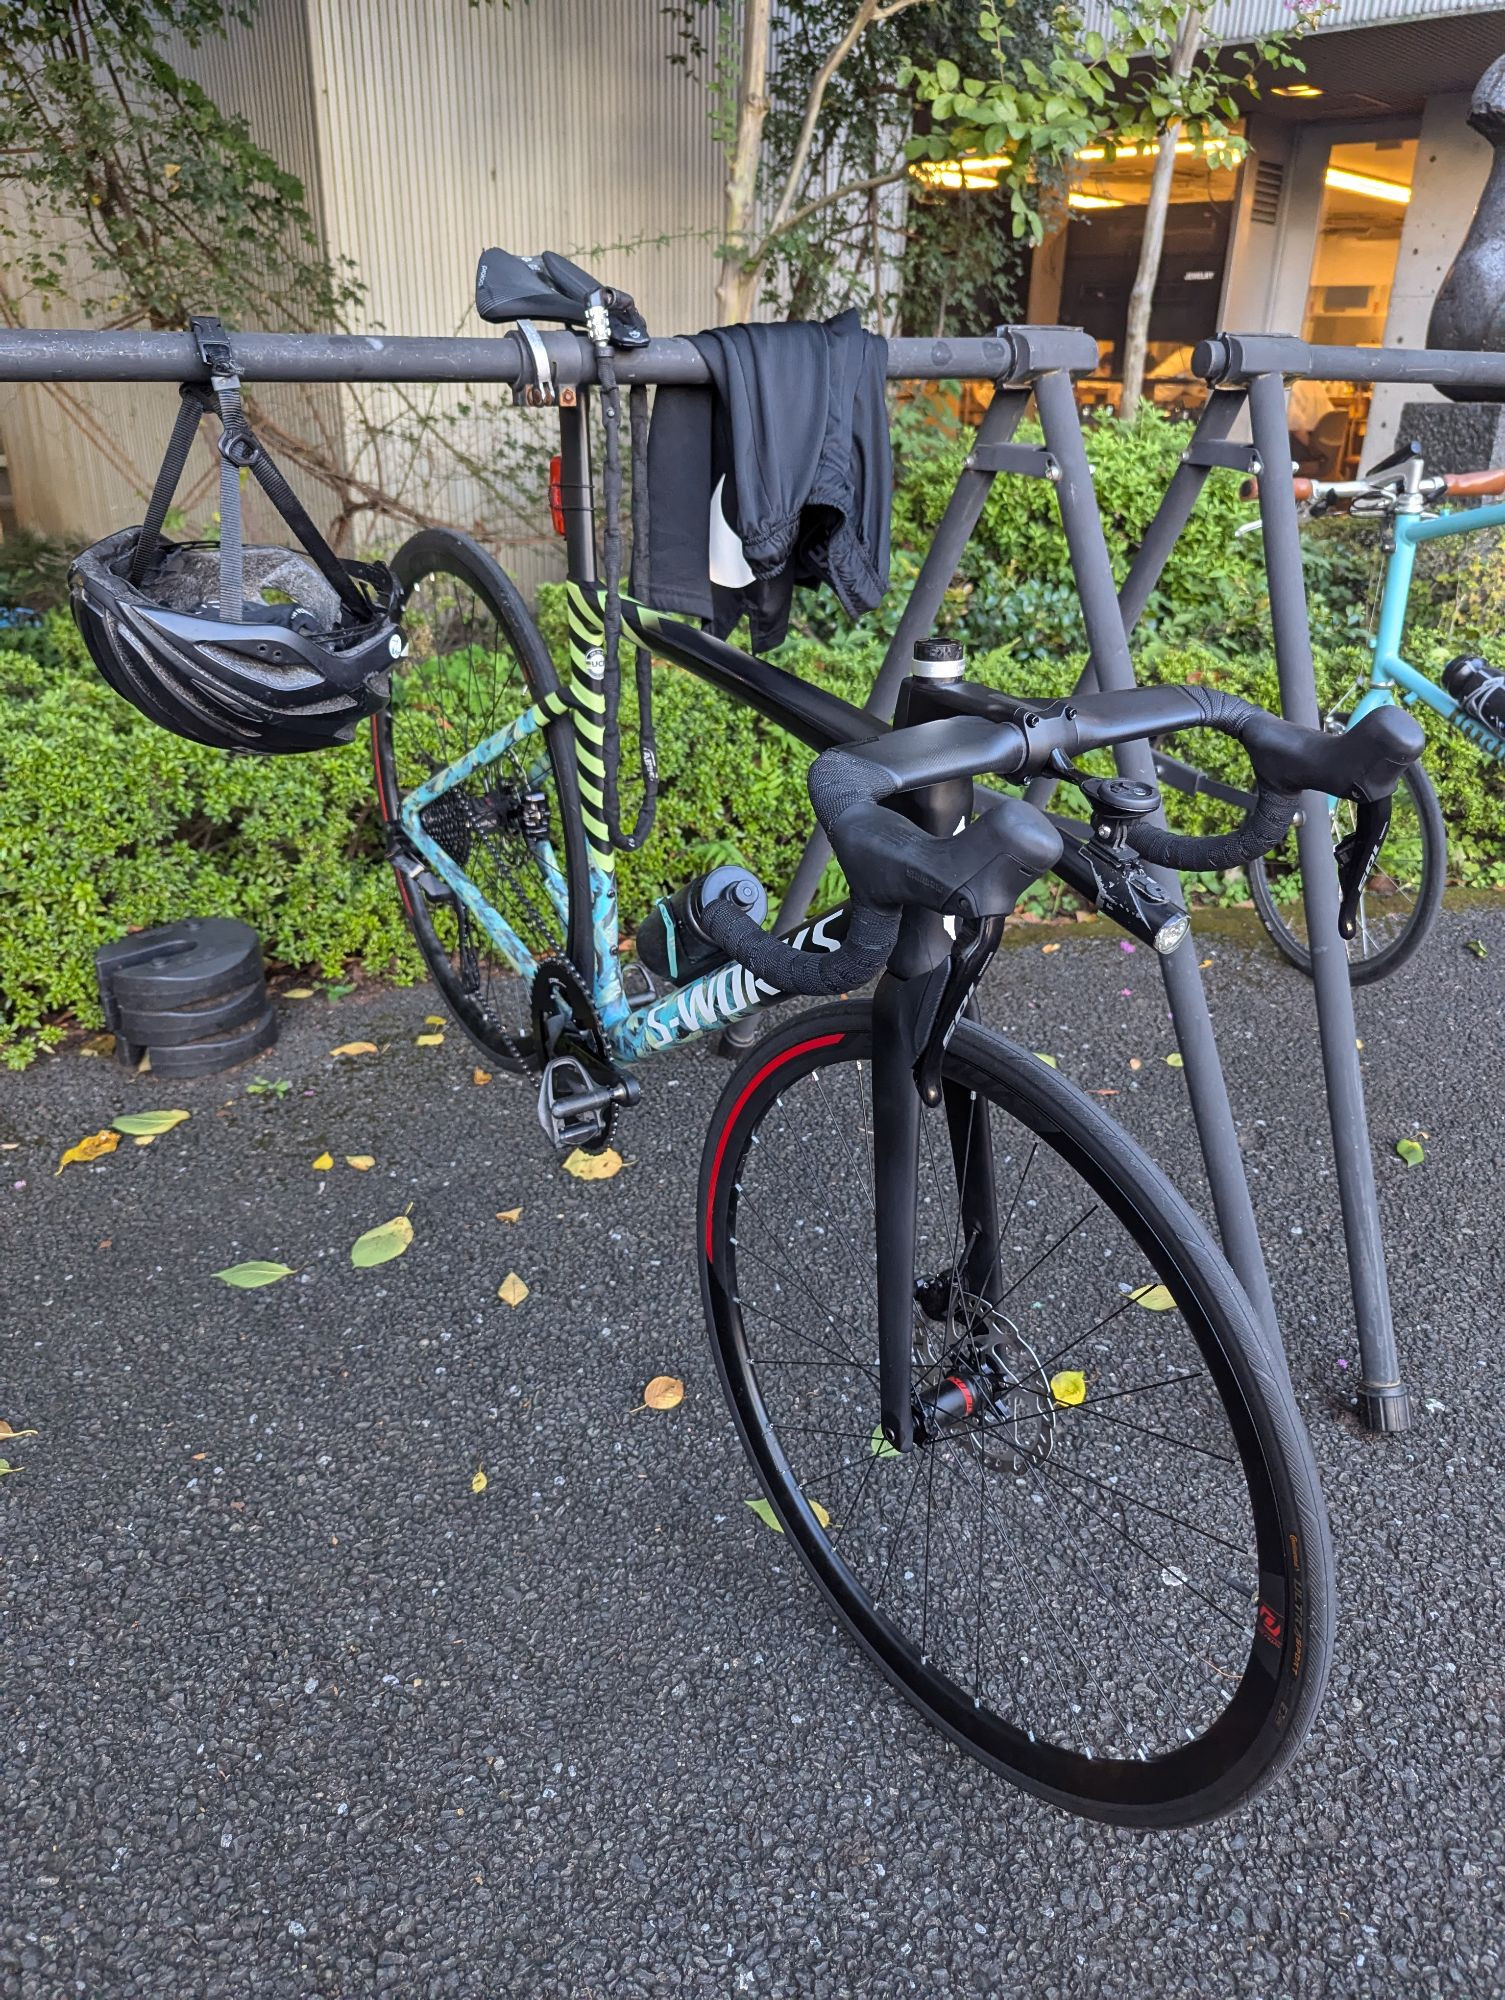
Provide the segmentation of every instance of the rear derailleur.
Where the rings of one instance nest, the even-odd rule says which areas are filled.
[[[534,1039],[542,1069],[538,1100],[538,1120],[549,1141],[561,1151],[601,1152],[611,1139],[618,1110],[636,1105],[642,1090],[636,1079],[620,1075],[611,1061],[608,1041],[586,985],[570,963],[562,958],[547,958],[539,963],[533,982],[531,1003]]]

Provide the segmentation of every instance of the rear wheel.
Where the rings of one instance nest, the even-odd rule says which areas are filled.
[[[1413,956],[1433,926],[1444,896],[1447,863],[1445,823],[1433,788],[1421,766],[1409,767],[1394,795],[1391,822],[1376,865],[1361,897],[1357,932],[1347,945],[1352,985],[1371,984],[1399,968]],[[1254,905],[1273,941],[1289,962],[1310,975],[1312,962],[1306,923],[1296,831],[1292,830],[1277,851],[1248,865],[1247,876]],[[1356,807],[1345,801],[1335,801],[1332,811],[1332,839],[1335,847],[1353,829]]]
[[[700,1186],[703,1290],[717,1365],[746,1451],[783,1528],[855,1640],[913,1704],[971,1754],[1021,1786],[1087,1816],[1136,1825],[1186,1824],[1230,1809],[1264,1786],[1295,1755],[1326,1680],[1332,1637],[1332,1552],[1310,1448],[1250,1305],[1206,1233],[1150,1160],[1086,1097],[1036,1058],[969,1023],[959,1024],[945,1061],[950,1107],[923,1114],[913,1329],[914,1382],[930,1435],[901,1457],[879,1430],[869,1007],[850,1005],[807,1014],[758,1044],[729,1081],[708,1137]],[[990,1148],[999,1251],[984,1279],[956,1195],[964,1145]]]
[[[483,548],[462,534],[428,529],[404,543],[391,565],[405,592],[403,627],[409,651],[393,675],[392,705],[373,719],[373,749],[379,798],[386,821],[397,821],[405,797],[559,688],[550,655],[514,584]],[[437,798],[420,816],[423,828],[511,930],[533,960],[565,957],[589,972],[591,944],[587,866],[570,723],[555,718]],[[393,864],[415,939],[450,1010],[491,1062],[513,1071],[537,1067],[529,980],[486,927],[398,838]]]

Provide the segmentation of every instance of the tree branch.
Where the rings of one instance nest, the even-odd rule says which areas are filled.
[[[781,223],[771,227],[754,254],[754,261],[761,262],[778,237],[797,227],[815,213],[852,196],[902,181],[906,176],[907,168],[902,167],[895,170],[849,182],[830,192],[815,198],[790,214]]]
[[[811,87],[788,175],[764,240],[770,240],[791,222],[791,211],[801,185],[824,97],[831,81],[867,28],[876,21],[887,21],[915,4],[932,4],[932,0],[892,0],[884,7],[875,0],[861,0],[846,32],[825,59]],[[858,192],[865,183],[851,189]],[[799,212],[813,212],[813,206]]]

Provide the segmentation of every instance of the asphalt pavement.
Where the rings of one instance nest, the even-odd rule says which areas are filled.
[[[281,1045],[253,1067],[286,1092],[248,1095],[246,1074],[168,1085],[73,1051],[0,1080],[0,1414],[17,1430],[0,1483],[0,1994],[26,2000],[353,1996],[971,1996],[1111,2000],[1504,1994],[1505,1400],[1501,1395],[1504,910],[1450,911],[1421,961],[1357,1001],[1397,1319],[1418,1421],[1404,1439],[1372,1440],[1346,1411],[1357,1362],[1308,987],[1240,928],[1210,927],[1200,946],[1291,1357],[1334,1520],[1342,1600],[1338,1661],[1312,1743],[1290,1776],[1242,1816],[1186,1832],[1143,1834],[1080,1823],[1001,1784],[939,1739],[838,1638],[794,1559],[744,1503],[755,1491],[722,1406],[699,1315],[692,1228],[699,1141],[725,1065],[699,1047],[655,1062],[620,1133],[623,1172],[593,1184],[563,1175],[517,1082],[478,1083],[459,1031],[426,1048],[427,989],[286,1003]],[[1095,925],[1025,932],[989,976],[989,1017],[1093,1090],[1206,1203],[1156,965]],[[189,1109],[175,1131],[57,1174],[61,1151],[124,1110]],[[400,1260],[359,1271],[348,1252],[363,1231],[407,1212],[415,1236]],[[213,1273],[252,1257],[295,1269],[267,1290],[235,1292]],[[657,1374],[685,1381],[677,1410],[638,1408]],[[496,1297],[509,1273],[529,1288],[516,1307]],[[375,1041],[377,1056],[333,1059],[351,1040]],[[1420,1166],[1394,1155],[1399,1137],[1421,1140]]]

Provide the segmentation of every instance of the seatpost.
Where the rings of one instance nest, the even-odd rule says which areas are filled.
[[[593,583],[597,575],[593,490],[589,430],[589,390],[582,387],[572,390],[561,390],[558,408],[561,470],[559,485],[561,510],[564,515],[567,573],[572,582]]]

